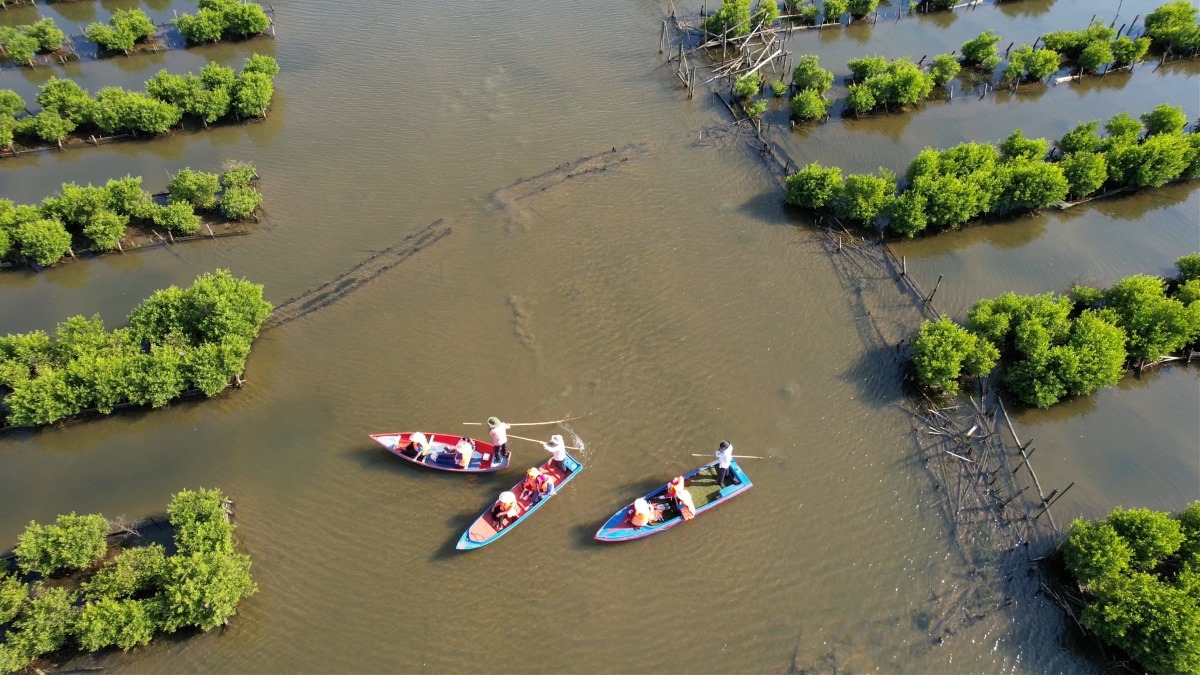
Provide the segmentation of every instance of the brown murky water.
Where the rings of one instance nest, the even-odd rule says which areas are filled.
[[[255,49],[274,54],[283,67],[270,120],[168,139],[3,160],[0,196],[34,202],[68,179],[84,183],[132,172],[157,191],[178,167],[214,170],[225,158],[258,164],[270,223],[251,236],[84,261],[44,272],[0,275],[1,331],[48,329],[68,314],[100,312],[113,323],[151,291],[221,266],[263,283],[275,303],[297,296],[442,217],[453,233],[327,309],[264,333],[248,363],[249,386],[219,399],[0,438],[0,540],[11,541],[27,522],[72,510],[134,516],[161,511],[172,491],[217,485],[236,499],[240,536],[253,556],[261,593],[245,602],[230,630],[107,660],[130,671],[781,671],[798,668],[915,672],[1087,670],[1093,666],[1062,648],[1061,619],[1038,604],[997,612],[938,646],[930,639],[931,601],[968,576],[934,507],[939,497],[914,461],[895,360],[870,340],[852,288],[836,272],[815,233],[782,208],[767,166],[737,142],[698,142],[699,130],[727,120],[709,96],[688,101],[654,49],[663,9],[655,2],[542,4],[515,0],[453,4],[275,2],[280,39],[1,74],[0,83],[32,99],[39,82],[64,71],[94,90],[105,83],[136,87],[157,69],[194,70],[211,58],[234,66]],[[951,314],[1002,290],[1059,290],[1076,277],[1166,271],[1178,255],[1200,248],[1195,186],[1182,186],[900,246],[923,282],[946,274],[938,305]],[[1196,370],[1167,369],[1087,400],[1015,420],[1041,447],[1035,461],[1046,484],[1077,482],[1059,519],[1123,504],[1175,508],[1200,494]],[[859,169],[900,168],[923,146],[999,138],[1015,127],[1055,137],[1075,123],[1164,101],[1196,108],[1196,65],[1185,64],[1025,95],[930,104],[916,114],[830,124],[785,135],[791,156]],[[366,433],[404,429],[456,431],[493,413],[518,422],[550,418],[588,413],[570,427],[585,443],[585,473],[531,520],[488,549],[463,555],[452,550],[460,532],[512,477],[467,480],[417,471],[371,446]],[[794,54],[815,51],[840,76],[849,57],[949,51],[987,27],[1019,41],[1115,12],[1117,2],[1030,2],[791,38]],[[723,438],[764,460],[745,463],[756,489],[690,526],[626,546],[597,546],[590,537],[619,504],[695,464]],[[647,149],[614,169],[572,179],[519,199],[499,190],[564,163],[634,142]],[[101,2],[37,7],[67,28],[135,3]],[[517,464],[541,460],[541,448],[517,445]],[[158,20],[170,19],[172,4],[142,4]],[[915,314],[898,306],[888,320],[915,325]],[[29,8],[0,13],[5,22],[35,18]],[[1124,2],[1124,20],[1155,3]]]

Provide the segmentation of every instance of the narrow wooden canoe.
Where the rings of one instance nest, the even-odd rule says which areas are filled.
[[[566,464],[569,470],[565,472],[559,467],[549,469],[549,462],[542,464],[539,468],[544,472],[549,472],[555,477],[555,486],[552,492],[538,501],[533,501],[533,495],[522,489],[523,477],[510,490],[517,498],[520,511],[515,519],[502,529],[498,529],[491,515],[495,502],[490,503],[487,508],[471,525],[463,534],[457,544],[458,550],[471,550],[485,546],[496,540],[521,523],[525,518],[543,505],[562,490],[563,486],[577,475],[584,466],[568,454],[566,460]]]
[[[684,521],[682,515],[666,494],[667,483],[643,497],[652,505],[662,509],[663,519],[642,527],[632,526],[631,519],[633,508],[632,502],[613,515],[596,533],[595,540],[603,542],[617,542],[643,538],[669,529]],[[723,486],[716,486],[717,465],[715,461],[685,474],[685,484],[692,496],[696,506],[696,517],[724,502],[749,490],[753,485],[735,460],[731,463],[732,481]]]
[[[413,432],[401,432],[384,434],[371,434],[370,438],[394,454],[412,463],[439,470],[466,473],[482,473],[498,471],[509,466],[511,457],[496,463],[493,444],[474,438],[475,450],[466,468],[461,466],[455,447],[461,437],[457,435],[434,433],[425,433],[432,451],[420,460],[415,459],[415,451],[408,449],[410,437]]]

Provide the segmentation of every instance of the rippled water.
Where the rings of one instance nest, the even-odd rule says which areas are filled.
[[[947,598],[969,575],[936,509],[940,496],[916,463],[894,357],[870,338],[870,320],[808,225],[783,208],[768,166],[735,140],[700,142],[699,130],[727,121],[711,97],[686,98],[655,49],[663,9],[655,2],[543,4],[515,0],[453,4],[276,2],[279,39],[0,74],[0,84],[31,98],[49,74],[67,72],[93,90],[109,83],[136,88],[157,69],[196,70],[209,58],[234,66],[254,50],[275,55],[283,68],[268,121],[151,141],[0,161],[0,196],[35,202],[67,179],[86,183],[132,172],[157,191],[180,166],[211,170],[228,158],[257,163],[270,221],[250,236],[87,260],[42,272],[0,275],[1,331],[47,329],[69,314],[102,312],[111,325],[153,290],[220,266],[263,283],[276,304],[312,288],[442,217],[453,233],[329,308],[264,333],[248,363],[248,386],[216,399],[0,438],[0,540],[13,540],[27,522],[72,510],[136,516],[160,511],[176,489],[217,485],[230,494],[261,592],[245,602],[229,630],[106,660],[131,671],[782,671],[794,668],[906,671],[1080,670],[1092,667],[1061,646],[1061,617],[1038,604],[993,613],[939,646],[929,637]],[[937,304],[952,314],[996,292],[1058,290],[1078,276],[1168,271],[1175,257],[1196,248],[1197,191],[1184,185],[898,247],[923,281],[947,274]],[[1196,476],[1196,371],[1170,368],[1080,403],[1016,420],[1037,442],[1043,483],[1076,482],[1063,516],[1161,497],[1161,509],[1188,499],[1187,471]],[[832,123],[782,136],[791,156],[859,169],[902,166],[923,146],[1000,138],[1016,126],[1054,137],[1078,121],[1169,102],[1195,104],[1194,64],[1006,99],[930,104],[915,114]],[[459,533],[513,477],[466,478],[420,472],[374,447],[366,433],[406,429],[454,431],[494,414],[517,422],[552,418],[587,413],[570,426],[586,443],[584,474],[521,528],[483,551],[454,552]],[[952,49],[987,26],[1030,41],[1041,31],[1083,25],[1093,10],[1110,17],[1117,4],[1059,0],[791,37],[793,53],[815,50],[841,76],[845,60],[868,52],[896,56]],[[702,461],[722,437],[734,442],[755,485],[751,493],[684,528],[623,546],[596,546],[591,535],[620,504]],[[557,166],[634,142],[647,148],[616,168],[563,181],[519,200],[499,190]],[[1136,417],[1152,430],[1158,451],[1142,453],[1130,479],[1125,438],[1108,432]],[[38,5],[63,26],[100,19],[129,3]],[[917,313],[900,303],[885,320],[916,328]],[[516,445],[516,464],[543,459],[536,445]],[[159,21],[171,17],[171,4],[145,5]],[[29,8],[0,14],[0,20],[32,19]],[[1183,476],[1160,490],[1163,466]],[[1126,2],[1129,17],[1154,3]]]

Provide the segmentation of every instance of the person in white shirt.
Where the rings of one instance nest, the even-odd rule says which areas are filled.
[[[716,482],[718,486],[724,487],[727,478],[732,475],[731,466],[733,458],[733,447],[730,442],[726,440],[722,440],[715,455],[718,461],[718,469]]]
[[[509,456],[509,451],[507,445],[507,431],[511,425],[503,422],[498,418],[493,416],[487,419],[487,425],[489,428],[489,432],[495,451],[496,463],[503,463],[507,461]]]
[[[565,463],[566,457],[566,451],[563,438],[558,434],[553,434],[548,443],[543,443],[543,447],[551,454],[551,460],[549,466],[552,468],[555,462],[562,469],[564,473],[568,471]]]

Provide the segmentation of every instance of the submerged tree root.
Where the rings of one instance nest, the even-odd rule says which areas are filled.
[[[403,238],[400,242],[377,253],[345,272],[313,289],[280,304],[264,324],[263,331],[272,329],[331,306],[389,270],[453,233],[452,228],[440,218],[420,230]]]

